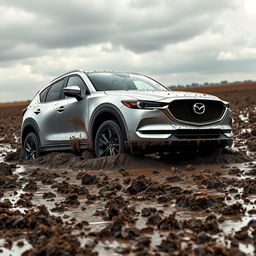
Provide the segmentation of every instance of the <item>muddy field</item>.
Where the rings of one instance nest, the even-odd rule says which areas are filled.
[[[137,255],[256,255],[256,100],[256,84],[219,87],[194,88],[195,91],[209,92],[231,102],[234,113],[234,124],[235,142],[232,149],[228,149],[220,156],[215,155],[192,158],[177,155],[161,157],[154,155],[139,158],[126,154],[96,160],[88,151],[78,156],[71,153],[54,153],[46,155],[32,162],[23,162],[19,160],[19,153],[15,152],[19,147],[19,130],[21,118],[21,110],[28,103],[0,104],[0,255],[120,255],[124,254]]]

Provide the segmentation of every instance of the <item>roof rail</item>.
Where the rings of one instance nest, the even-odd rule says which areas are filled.
[[[56,80],[65,75],[67,75],[74,72],[84,72],[82,70],[78,69],[77,70],[73,70],[63,74],[53,79],[50,83],[51,83]]]

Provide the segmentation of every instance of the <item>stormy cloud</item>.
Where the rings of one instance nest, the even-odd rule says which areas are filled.
[[[0,14],[1,18],[0,29],[0,86],[1,92],[0,101],[19,100],[31,98],[36,91],[54,77],[72,69],[132,71],[144,73],[153,77],[168,85],[173,84],[209,81],[230,80],[255,79],[256,52],[255,48],[256,38],[253,25],[255,21],[254,12],[256,5],[253,0],[218,0],[214,1],[206,0],[186,0],[182,1],[174,0],[128,0],[124,1],[112,0],[107,1],[97,0],[93,1],[81,0],[68,1],[64,0],[45,1],[25,0],[2,0],[0,4]]]

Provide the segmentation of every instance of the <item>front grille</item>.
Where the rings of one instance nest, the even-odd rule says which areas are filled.
[[[181,139],[188,139],[205,138],[218,138],[222,133],[220,129],[203,129],[197,130],[191,129],[179,129],[181,130],[177,130],[172,133],[175,136]]]
[[[205,123],[210,123],[219,120],[223,115],[226,109],[224,105],[221,101],[209,100],[205,100],[187,99],[185,100],[175,100],[170,103],[168,108],[171,113],[175,119],[186,122],[202,124]],[[193,107],[195,103],[199,103],[204,104],[205,108],[205,112],[202,114],[198,114],[194,112]]]

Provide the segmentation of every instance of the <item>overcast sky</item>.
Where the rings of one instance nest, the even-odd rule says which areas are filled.
[[[197,82],[218,82],[222,80],[232,81],[249,79],[256,80],[256,0],[250,0],[82,0],[0,0],[0,102],[31,99],[37,91],[55,77],[73,69],[98,70],[132,71],[149,75],[167,85]]]

